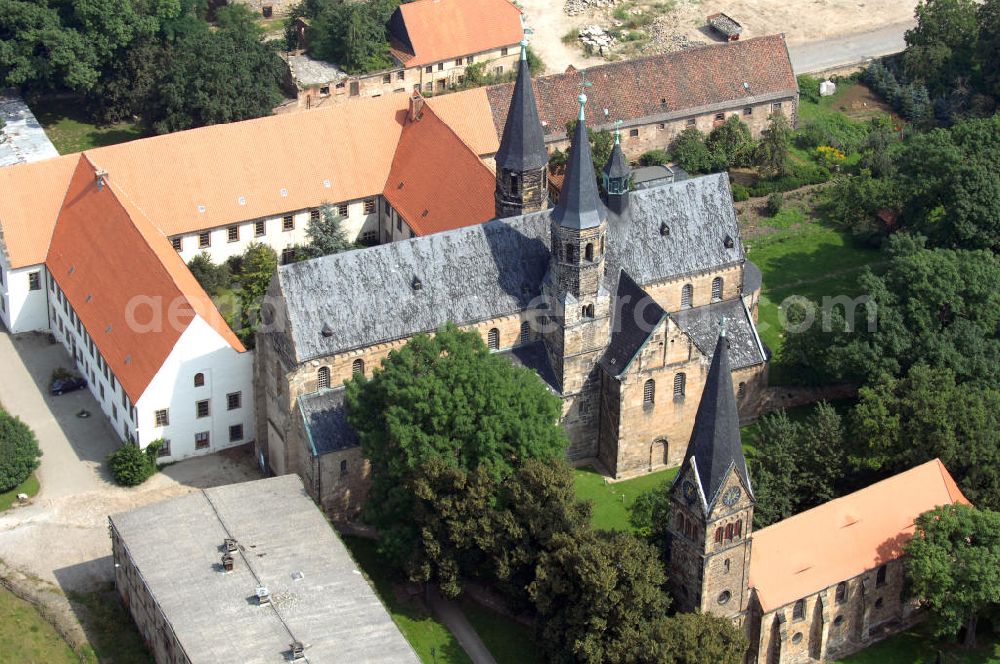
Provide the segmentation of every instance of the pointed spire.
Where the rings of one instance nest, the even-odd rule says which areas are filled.
[[[501,140],[495,159],[498,171],[503,170],[519,172],[542,168],[547,164],[548,158],[544,143],[544,132],[539,118],[531,81],[527,58],[527,40],[522,40],[521,45],[521,56],[518,66],[518,72]]]
[[[600,198],[592,160],[588,134],[585,121],[585,105],[588,98],[582,92],[579,96],[580,111],[574,132],[571,149],[566,169],[563,187],[559,197],[559,201],[552,213],[552,219],[562,226],[575,229],[592,228],[598,226],[606,219],[607,211]]]
[[[609,180],[630,178],[631,172],[628,162],[623,153],[620,143],[620,128],[616,126],[614,146],[607,162],[604,167],[603,172],[606,178],[606,182]],[[618,121],[616,125],[621,123]]]
[[[684,461],[685,468],[693,457],[697,474],[710,511],[718,498],[719,491],[731,471],[735,469],[746,487],[751,488],[741,444],[738,410],[734,393],[729,358],[729,344],[726,334],[726,322],[724,317],[720,323],[720,332],[695,420],[694,427]]]

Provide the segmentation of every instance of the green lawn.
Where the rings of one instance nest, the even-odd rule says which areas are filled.
[[[425,664],[472,664],[470,659],[447,628],[427,612],[421,605],[398,598],[393,589],[394,582],[389,573],[389,567],[378,555],[375,541],[343,535],[341,538],[389,611],[400,630]]]
[[[577,496],[581,499],[590,500],[593,504],[592,522],[595,528],[607,530],[631,530],[628,509],[638,495],[674,478],[678,469],[668,469],[629,480],[613,483],[605,483],[605,478],[593,469],[587,467],[575,469],[575,484]]]
[[[94,124],[82,110],[80,101],[67,99],[43,99],[31,105],[33,112],[43,127],[49,139],[60,154],[67,154],[134,140],[144,135],[140,127],[132,123],[122,123],[101,127]]]
[[[0,493],[0,512],[9,508],[17,501],[17,494],[24,493],[30,496],[34,496],[38,493],[40,486],[38,478],[32,473],[27,480],[13,489],[4,493]]]
[[[113,584],[108,583],[101,589],[86,593],[69,593],[68,597],[74,605],[90,640],[89,661],[109,662],[115,664],[154,664],[154,660],[138,631],[128,611],[122,604]]]
[[[0,661],[21,664],[73,664],[82,661],[48,622],[40,615],[33,605],[20,599],[0,586]]]
[[[541,664],[543,660],[530,628],[492,610],[484,607],[473,601],[467,599],[462,601],[462,608],[467,618],[495,659],[498,664]]]
[[[968,651],[956,646],[942,644],[937,640],[924,634],[918,628],[887,639],[843,660],[838,660],[840,664],[935,664],[938,651],[942,653],[942,664],[1000,664],[1000,641],[979,633],[980,647],[972,651]]]

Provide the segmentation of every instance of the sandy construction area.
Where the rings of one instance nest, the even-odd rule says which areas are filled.
[[[661,33],[685,36],[692,40],[711,42],[719,38],[706,27],[705,18],[710,14],[724,12],[742,24],[745,38],[783,32],[790,44],[820,41],[843,35],[867,32],[884,26],[906,22],[912,19],[917,0],[675,0],[671,3],[660,0],[657,4],[661,7],[672,4],[673,9],[662,14],[656,21]],[[612,25],[611,10],[625,2],[592,10],[575,16],[565,15],[563,0],[518,0],[526,15],[526,25],[534,31],[531,40],[534,49],[546,63],[549,74],[564,71],[567,66],[586,67],[603,62],[602,58],[587,58],[578,46],[562,44],[561,38],[572,29],[594,24],[608,27]],[[655,2],[640,0],[628,5],[651,8]]]

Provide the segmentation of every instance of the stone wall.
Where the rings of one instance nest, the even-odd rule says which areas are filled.
[[[914,616],[915,604],[902,598],[904,583],[904,570],[901,558],[886,562],[885,584],[877,584],[877,567],[846,581],[846,598],[838,602],[837,583],[803,599],[802,618],[795,618],[795,601],[763,614],[760,620],[760,642],[752,646],[752,654],[756,654],[758,664],[797,664],[818,661],[832,661],[846,656],[868,646],[874,640],[902,630],[911,624]]]
[[[495,210],[498,218],[505,218],[542,210],[547,207],[546,166],[541,167],[543,168],[515,174],[511,171],[504,169],[497,176],[497,186],[495,192]],[[512,175],[516,175],[519,179],[517,186],[517,193],[512,192],[514,188]]]

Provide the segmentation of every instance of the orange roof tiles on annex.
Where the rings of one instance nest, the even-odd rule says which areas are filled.
[[[495,207],[493,197],[496,176],[481,162],[476,154],[425,104],[418,121],[406,121],[383,193],[386,199],[406,220],[416,234],[423,235],[484,222],[494,217]]]
[[[428,98],[427,102],[442,121],[454,130],[461,138],[476,154],[481,156],[495,154],[499,148],[499,137],[492,115],[492,111],[485,86]]]
[[[111,182],[99,190],[95,177],[96,168],[85,155],[79,155],[52,238],[46,264],[129,397],[137,402],[197,312],[238,352],[245,350],[177,254],[137,208]],[[163,324],[146,331],[129,321],[129,305],[136,298],[154,298]],[[142,306],[131,312],[140,323],[152,323],[151,306]]]
[[[399,7],[413,54],[411,59],[404,53],[400,53],[407,67],[445,61],[460,56],[478,53],[516,44],[524,38],[520,10],[507,0],[421,0],[404,4]]]
[[[915,519],[921,514],[942,505],[958,503],[969,504],[940,460],[935,459],[851,494],[816,507],[758,531],[752,535],[750,586],[755,588],[764,612],[771,611],[881,565],[901,555],[903,545],[913,536]]]
[[[315,206],[323,202],[338,202],[376,195],[383,187],[401,133],[398,111],[406,107],[408,95],[387,95],[295,114],[272,116],[230,124],[216,125],[86,151],[86,155],[102,165],[120,191],[126,191],[159,231],[170,236]],[[67,156],[0,170],[0,222],[13,268],[43,263],[59,208],[77,157]]]

